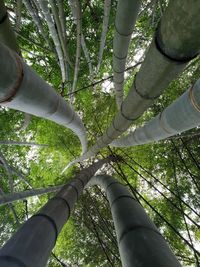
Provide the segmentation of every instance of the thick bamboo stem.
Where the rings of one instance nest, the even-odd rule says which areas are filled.
[[[112,142],[111,145],[115,147],[126,147],[139,145],[161,140],[178,134],[191,129],[200,125],[200,78],[196,83],[174,102],[170,105],[154,118],[148,122],[142,127],[137,128],[135,131],[130,133],[126,136],[118,139]]]
[[[90,185],[99,185],[105,190],[111,207],[111,211],[117,235],[119,249],[123,267],[137,267],[141,266],[148,267],[180,267],[181,265],[175,257],[162,236],[156,227],[150,219],[142,207],[133,197],[129,192],[126,187],[111,177],[106,175],[93,177],[89,184]]]
[[[108,157],[107,159],[100,160],[89,167],[83,170],[70,182],[62,187],[62,189],[44,206],[21,227],[16,233],[3,247],[0,251],[0,266],[7,267],[20,267],[24,266],[33,267],[42,267],[46,266],[47,261],[54,246],[59,233],[69,217],[79,196],[90,179],[103,164],[107,163],[111,160],[116,160],[112,157]]]
[[[83,151],[86,151],[87,147],[86,132],[84,127],[80,119],[69,104],[49,85],[44,81],[13,52],[0,43],[0,55],[1,59],[0,64],[0,101],[1,105],[28,113],[36,116],[45,118],[55,122],[68,128],[78,135],[82,145]]]

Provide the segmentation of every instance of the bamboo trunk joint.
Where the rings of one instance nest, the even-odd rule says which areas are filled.
[[[23,267],[29,267],[25,265],[22,261],[15,257],[8,255],[2,255],[4,256],[0,256],[0,263],[2,258],[4,260],[8,263],[12,263],[10,264],[14,263],[15,265],[15,262],[18,266]]]
[[[82,186],[84,190],[85,185],[82,179],[78,177],[75,178],[80,181],[82,185]]]
[[[77,200],[79,196],[79,192],[75,185],[74,185],[70,183],[71,184],[67,184],[70,186],[74,189],[77,195]]]
[[[160,232],[157,231],[151,228],[145,226],[137,225],[132,227],[131,227],[127,229],[122,233],[120,239],[119,237],[119,242],[117,243],[121,244],[120,243],[126,234],[127,234],[132,231],[138,230],[139,229],[143,229],[151,231],[159,235],[163,238],[163,237]]]
[[[191,86],[190,90],[189,91],[189,98],[191,102],[191,103],[195,109],[199,112],[200,112],[200,107],[197,102],[194,96],[193,91],[194,86]]]
[[[113,67],[113,72],[117,73],[118,74],[124,73],[124,70],[120,71],[116,71]]]
[[[114,184],[117,184],[121,185],[121,183],[117,181],[115,181],[111,182],[106,188],[105,190],[107,193],[108,188]]]
[[[200,54],[198,53],[197,53],[193,56],[189,57],[177,58],[179,57],[175,58],[169,55],[164,51],[166,51],[165,46],[162,41],[160,30],[160,24],[159,24],[156,30],[154,40],[155,40],[155,44],[158,51],[165,57],[169,60],[175,62],[180,63],[182,64],[187,63],[191,60],[195,58]]]
[[[4,103],[11,102],[17,93],[20,88],[21,85],[23,80],[24,74],[24,72],[22,62],[20,58],[17,54],[14,54],[16,60],[17,66],[19,69],[19,76],[15,82],[13,87],[10,91],[8,88],[8,94],[5,96],[1,98],[0,99],[0,103]]]
[[[120,133],[121,133],[125,132],[117,128],[116,127],[114,123],[114,119],[112,122],[112,125],[115,130],[116,131]]]
[[[120,112],[121,114],[126,120],[130,121],[134,122],[133,121],[137,120],[140,116],[139,116],[135,118],[130,118],[126,116],[123,112],[123,103],[122,103],[120,108]]]
[[[160,95],[160,94],[156,96],[150,96],[147,94],[142,94],[137,88],[136,83],[136,79],[137,75],[135,75],[134,84],[135,90],[138,95],[143,99],[148,100],[156,100]]]
[[[113,200],[111,204],[110,203],[111,210],[113,206],[118,200],[119,200],[123,198],[127,198],[132,199],[132,200],[137,202],[138,203],[132,196],[124,195],[122,195]]]
[[[52,200],[55,199],[56,200],[57,199],[61,200],[66,204],[69,211],[69,216],[67,217],[70,217],[71,211],[70,205],[69,204],[66,199],[60,196],[56,196],[52,198]]]
[[[122,57],[117,56],[113,51],[113,56],[119,60],[125,60],[127,57],[127,53],[126,56]]]
[[[57,226],[54,220],[49,216],[45,214],[41,213],[38,213],[34,215],[30,218],[38,217],[42,217],[49,221],[52,226],[53,226],[55,234],[55,245],[57,240],[58,235],[58,231]]]
[[[5,22],[8,17],[8,13],[6,12],[4,16],[1,18],[0,23],[1,24],[3,24]]]
[[[169,131],[169,129],[168,131],[164,125],[163,121],[162,120],[162,116],[163,112],[162,111],[159,115],[159,123],[162,129],[168,134],[172,134],[173,133]]]
[[[132,35],[132,32],[134,31],[129,32],[131,33],[126,34],[120,33],[116,26],[116,23],[115,25],[115,29],[118,34],[125,37],[130,37],[128,36]]]

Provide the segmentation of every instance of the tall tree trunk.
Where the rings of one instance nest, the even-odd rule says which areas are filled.
[[[28,220],[4,246],[0,251],[0,266],[7,267],[16,267],[20,266],[37,267],[42,267],[46,266],[47,261],[54,246],[58,235],[66,221],[68,220],[70,213],[74,207],[75,203],[89,180],[102,165],[116,159],[111,156],[106,159],[102,159],[83,170],[70,182],[61,189],[45,206],[41,208],[41,210]]]
[[[148,267],[180,267],[181,265],[175,257],[162,236],[154,224],[150,219],[142,207],[129,192],[126,187],[118,182],[118,181],[107,175],[93,177],[89,183],[89,185],[98,185],[105,190],[110,204],[118,241],[119,249],[123,267],[141,267],[139,266]]]
[[[142,127],[137,128],[134,132],[130,132],[127,136],[120,138],[112,142],[111,145],[115,147],[126,147],[139,145],[161,140],[166,138],[191,129],[200,125],[200,79],[189,89],[179,98],[154,118],[148,122]]]
[[[77,134],[81,142],[84,153],[87,148],[86,132],[83,124],[78,116],[69,104],[49,85],[44,81],[29,67],[13,52],[0,43],[0,55],[1,59],[0,64],[0,104],[7,107],[29,113],[39,117],[42,117],[50,120],[69,128]]]

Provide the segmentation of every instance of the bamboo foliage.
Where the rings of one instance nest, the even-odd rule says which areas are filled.
[[[168,7],[162,17],[156,35],[153,39],[142,65],[136,76],[127,96],[123,102],[119,111],[114,118],[111,124],[102,136],[98,138],[96,142],[84,155],[70,163],[67,167],[74,163],[84,160],[93,156],[102,148],[106,146],[128,129],[131,124],[141,116],[144,112],[160,95],[173,79],[177,78],[184,69],[188,62],[198,54],[200,49],[200,40],[199,36],[200,26],[200,16],[198,16],[198,11],[200,8],[200,2],[195,0],[189,3],[187,0],[179,0],[175,1],[170,1]]]
[[[139,10],[141,4],[140,0],[133,1],[129,0],[119,0],[117,5],[117,9],[115,21],[115,30],[113,44],[113,71],[114,75],[113,79],[114,83],[114,88],[116,96],[116,102],[119,110],[123,101],[123,92],[124,78],[124,74],[129,45],[136,20]]]
[[[45,0],[38,2],[43,13],[47,22],[48,27],[52,38],[56,49],[59,60],[61,71],[62,78],[62,82],[65,83],[66,79],[65,67],[64,60],[63,52],[61,47],[58,35],[52,18],[49,9],[48,4],[49,3]]]
[[[1,105],[37,116],[51,120],[72,130],[79,138],[81,142],[83,151],[86,151],[87,147],[86,132],[83,124],[80,119],[70,105],[49,85],[44,81],[30,68],[13,52],[0,43],[0,53],[1,57],[0,66],[0,76],[2,77],[0,81],[0,99]]]
[[[182,267],[175,257],[162,236],[154,224],[150,219],[142,207],[130,193],[125,186],[110,176],[106,175],[99,175],[94,177],[90,180],[89,185],[98,185],[105,190],[111,207],[111,211],[117,236],[119,250],[123,267],[137,267],[141,266],[148,267]]]
[[[199,80],[179,98],[169,106],[162,112],[154,118],[148,122],[142,127],[138,128],[133,132],[124,137],[117,139],[110,144],[115,147],[126,147],[144,144],[149,143],[154,141],[158,141],[166,138],[183,132],[198,126],[200,125],[200,80]]]
[[[111,6],[111,0],[105,0],[104,3],[104,13],[102,29],[100,45],[99,53],[98,57],[97,72],[99,71],[103,56],[104,46],[105,48],[106,37],[108,29],[109,21]]]

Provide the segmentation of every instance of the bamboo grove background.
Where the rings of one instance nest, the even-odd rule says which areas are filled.
[[[42,6],[38,5],[38,1],[29,0],[19,1],[5,1],[13,31],[17,37],[18,49],[26,62],[66,100],[70,101],[86,127],[89,147],[95,144],[96,138],[102,135],[118,110],[115,99],[114,86],[117,76],[113,71],[113,38],[117,1],[54,1],[49,1],[49,6],[45,6],[45,1],[40,1]],[[198,127],[184,133],[158,142],[135,147],[121,148],[106,147],[96,155],[95,159],[106,158],[110,154],[121,156],[122,162],[107,164],[101,171],[115,176],[126,185],[143,206],[166,239],[177,257],[184,266],[199,266],[200,234],[199,206],[200,202],[200,164],[199,131]],[[60,174],[66,164],[80,156],[81,150],[78,138],[69,130],[52,122],[9,109],[1,106],[0,113],[0,176],[0,196],[10,193],[49,187],[65,184],[75,172],[95,160],[93,158],[71,167],[66,173]],[[121,266],[115,233],[108,203],[102,190],[96,187],[84,192],[70,220],[63,229],[47,266]],[[168,1],[160,0],[143,1],[130,42],[127,62],[125,67],[124,96],[128,94],[129,89],[145,57],[147,48],[168,5]],[[178,79],[171,82],[167,89],[131,127],[130,131],[142,125],[147,121],[154,117],[181,95],[200,77],[199,58],[197,57],[190,62]],[[0,207],[0,241],[2,246],[27,218],[28,218],[51,197],[53,193],[14,202]],[[42,13],[41,8],[48,9],[46,13]],[[61,25],[57,17],[59,13]]]

